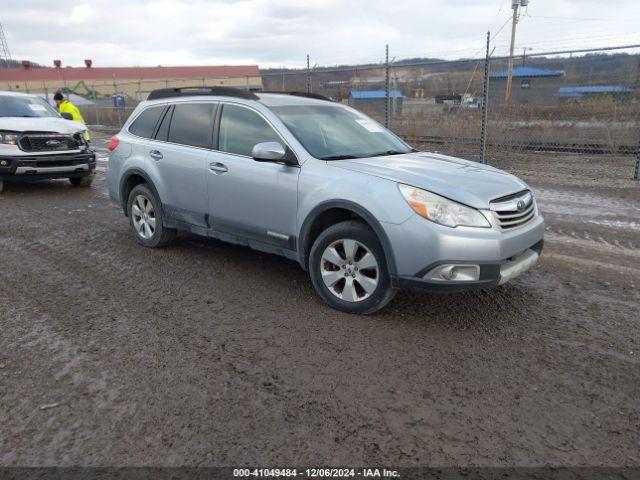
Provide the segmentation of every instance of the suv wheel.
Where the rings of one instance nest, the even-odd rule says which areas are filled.
[[[137,185],[131,190],[127,204],[127,211],[129,216],[130,224],[132,230],[138,243],[145,246],[152,247],[162,247],[168,245],[174,240],[177,233],[175,229],[170,229],[163,226],[163,214],[160,203],[150,189],[145,185]]]
[[[91,185],[93,181],[93,176],[92,174],[84,177],[75,177],[69,178],[70,183],[75,187],[87,187]]]
[[[382,308],[396,295],[392,286],[382,247],[374,232],[362,223],[355,221],[345,221],[330,227],[320,234],[314,243],[310,252],[309,267],[311,279],[315,289],[327,304],[336,309],[350,313],[369,314]]]
[[[4,181],[0,180],[0,193],[2,193],[4,188]]]

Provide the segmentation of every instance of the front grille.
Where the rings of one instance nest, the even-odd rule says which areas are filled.
[[[84,143],[80,134],[72,135],[33,133],[29,133],[21,136],[18,142],[19,147],[24,151],[31,152],[56,151],[64,151],[80,149]]]
[[[536,214],[535,203],[533,199],[533,195],[528,190],[497,199],[491,202],[490,207],[498,224],[502,230],[508,230],[520,227],[525,225],[534,219]]]

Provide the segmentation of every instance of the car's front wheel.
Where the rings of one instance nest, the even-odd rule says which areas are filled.
[[[138,243],[145,246],[152,247],[162,247],[171,243],[175,238],[177,233],[175,229],[166,228],[163,224],[163,213],[161,205],[157,198],[146,185],[141,184],[134,187],[128,196],[127,209],[131,228]]]
[[[395,296],[382,247],[376,235],[369,227],[358,221],[345,221],[330,227],[320,234],[312,246],[309,261],[310,276],[315,289],[325,302],[332,307],[349,313],[368,314],[383,308]]]

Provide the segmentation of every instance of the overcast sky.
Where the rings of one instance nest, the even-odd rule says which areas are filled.
[[[74,1],[70,0],[21,0],[18,8],[3,8],[0,17],[12,56],[16,60],[28,59],[50,66],[54,58],[61,58],[64,65],[81,66],[85,58],[92,58],[95,66],[257,64],[262,67],[303,66],[307,52],[311,55],[312,64],[330,65],[381,61],[385,43],[389,43],[392,57],[402,58],[420,56],[451,58],[478,56],[482,54],[486,30],[497,33],[511,15],[510,0],[471,0],[456,2],[449,0],[243,0],[215,1],[163,0],[157,1],[111,0]],[[538,52],[561,49],[608,46],[640,43],[640,2],[633,0],[604,1],[600,0],[531,0],[528,9],[522,12],[516,44],[519,52],[526,46]],[[507,53],[511,25],[506,24],[495,40],[496,54]]]

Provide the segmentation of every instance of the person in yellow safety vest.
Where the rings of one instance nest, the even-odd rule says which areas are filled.
[[[55,103],[56,101],[57,108],[60,113],[69,113],[72,117],[72,119],[86,125],[86,123],[80,112],[78,108],[68,100],[64,98],[63,93],[58,92],[53,96]],[[90,134],[87,128],[85,137],[87,141],[90,141]]]

